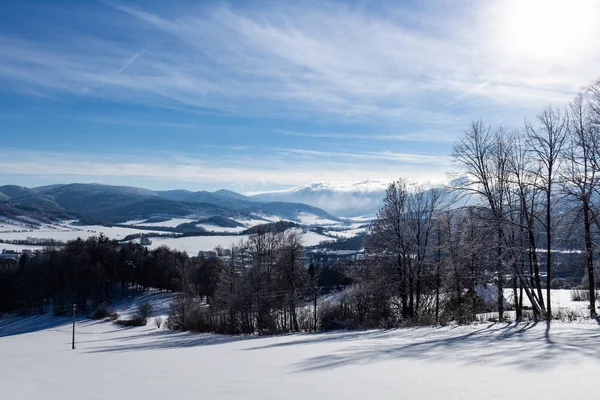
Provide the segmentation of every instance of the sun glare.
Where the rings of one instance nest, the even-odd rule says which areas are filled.
[[[594,32],[597,31],[600,14],[600,1],[596,0],[510,0],[499,2],[500,22],[498,37],[501,44],[507,51],[515,56],[529,58],[536,60],[561,60],[575,54],[590,45],[594,46],[593,40]]]

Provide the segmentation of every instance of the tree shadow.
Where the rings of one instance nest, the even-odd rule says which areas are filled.
[[[120,337],[111,338],[108,345],[94,347],[87,349],[86,353],[113,353],[152,350],[161,350],[207,346],[212,346],[247,340],[258,339],[263,337],[255,336],[234,336],[204,333],[200,334],[185,332],[177,332],[165,330],[159,330],[152,328],[145,328],[138,333],[132,334],[128,332]],[[83,341],[79,343],[103,342],[108,343],[106,339],[92,340],[86,342]],[[129,330],[127,327],[122,330]],[[141,328],[134,328],[133,329],[138,330]]]
[[[420,338],[413,336],[409,338],[393,335],[385,340],[376,340],[376,338],[366,338],[332,353],[309,358],[295,365],[296,372],[319,371],[351,365],[361,365],[393,359],[415,359],[435,362],[444,360],[468,364],[507,365],[525,369],[543,369],[552,368],[554,361],[568,362],[580,357],[588,357],[600,361],[600,353],[597,344],[600,339],[600,332],[597,328],[591,329],[589,324],[584,328],[569,329],[568,324],[562,324],[556,332],[551,332],[555,324],[539,325],[535,323],[494,325],[464,333],[451,334],[447,333],[438,335],[430,334]]]
[[[71,317],[56,317],[46,314],[37,314],[39,315],[8,317],[10,318],[0,319],[0,337],[4,337],[29,333],[50,329],[73,323]]]
[[[302,345],[306,345],[331,342],[347,342],[360,339],[365,339],[369,338],[374,339],[381,339],[390,334],[398,335],[400,331],[407,333],[423,328],[417,327],[413,328],[406,328],[401,330],[393,329],[370,331],[346,331],[338,330],[322,332],[294,334],[294,338],[300,337],[303,339],[290,341],[274,343],[242,349],[245,351],[252,351],[288,347]]]

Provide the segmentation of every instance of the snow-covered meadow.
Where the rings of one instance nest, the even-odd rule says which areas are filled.
[[[165,232],[152,230],[150,225],[140,221],[128,221],[132,227],[117,226],[109,227],[98,225],[81,225],[76,221],[65,221],[52,224],[42,223],[35,225],[25,224],[19,221],[3,220],[0,224],[0,239],[7,240],[49,239],[60,241],[67,241],[79,238],[84,239],[102,234],[111,239],[122,240],[128,235],[139,234],[165,234]],[[185,251],[194,256],[200,251],[209,251],[218,246],[228,248],[249,236],[245,235],[224,235],[210,236],[162,237],[153,237],[149,248],[153,249],[164,245],[174,249]],[[238,233],[250,227],[267,222],[263,220],[241,220],[245,227],[224,228],[213,225],[199,224],[210,232]],[[295,228],[293,230],[301,235],[304,246],[313,246],[323,241],[334,240],[334,238],[316,233],[309,230]],[[0,249],[21,251],[26,249],[31,250],[41,249],[45,246],[0,243]],[[176,226],[181,223],[186,223],[194,220],[188,219],[172,219],[151,225],[157,227]],[[143,230],[142,226],[148,228]]]
[[[77,320],[76,349],[71,351],[71,331],[70,318],[37,317],[0,319],[0,391],[3,399],[19,400],[52,399],[159,399],[184,398],[234,399],[504,399],[513,395],[520,398],[567,399],[591,399],[600,396],[600,386],[597,381],[600,370],[600,328],[595,321],[543,324],[485,324],[451,327],[430,327],[354,332],[336,332],[268,337],[252,336],[231,337],[222,335],[177,333],[157,328],[151,324],[138,328],[121,328],[109,322]]]
[[[143,233],[162,233],[149,229],[142,229],[112,226],[110,227],[99,225],[83,225],[74,219],[73,221],[64,221],[51,224],[47,223],[39,223],[35,225],[27,225],[20,223],[3,221],[0,225],[0,239],[11,240],[25,240],[29,238],[48,239],[63,241],[80,238],[85,239],[92,236],[96,236],[102,233],[109,238],[119,240],[129,235]]]

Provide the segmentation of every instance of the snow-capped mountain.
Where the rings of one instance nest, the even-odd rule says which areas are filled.
[[[349,183],[324,182],[298,186],[288,189],[268,192],[254,193],[249,193],[250,197],[255,200],[266,201],[300,202],[321,208],[334,215],[342,217],[367,216],[374,216],[380,208],[385,195],[385,191],[390,183],[386,181],[367,180],[359,182]]]
[[[307,204],[324,210],[338,217],[356,217],[361,216],[374,217],[383,205],[386,190],[391,182],[380,180],[365,180],[357,182],[326,182],[314,183],[276,191],[247,193],[248,198],[258,201],[268,201],[297,202]],[[407,187],[409,191],[422,191],[434,188],[445,188],[443,184],[435,184],[427,181],[407,180]],[[448,190],[443,190],[444,196],[443,202],[447,205],[454,201]],[[448,181],[451,187],[462,179],[467,179],[461,176]]]

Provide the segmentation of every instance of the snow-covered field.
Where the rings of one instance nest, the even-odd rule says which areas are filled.
[[[68,221],[51,225],[43,224],[35,228],[28,226],[12,224],[7,221],[2,221],[0,228],[0,239],[9,240],[26,240],[30,238],[45,239],[52,239],[60,241],[66,241],[79,238],[86,239],[92,236],[96,236],[101,233],[112,239],[123,240],[127,235],[143,233],[153,233],[164,234],[164,232],[124,227],[108,227],[96,225],[78,225],[76,221]],[[218,246],[228,248],[242,240],[248,237],[244,235],[236,236],[218,235],[220,236],[204,236],[173,238],[152,238],[152,245],[148,247],[153,249],[163,245],[186,252],[191,255],[195,255],[200,251],[209,251]],[[295,229],[301,234],[304,246],[312,246],[324,240],[332,240],[332,238],[309,231],[303,233],[301,229]],[[0,243],[0,249],[21,251],[25,249],[34,250],[44,248],[42,246],[17,245]],[[241,227],[235,228],[219,228],[224,232],[239,232],[247,228]],[[265,221],[255,220],[243,220],[246,226],[253,226],[254,222],[265,223]],[[184,219],[172,220],[164,222],[167,223],[176,224],[185,223]],[[217,230],[218,227],[211,226],[209,230]],[[156,223],[156,226],[168,226],[160,223]]]
[[[315,232],[309,231],[305,231],[298,228],[294,228],[289,230],[295,232],[301,236],[301,241],[304,246],[313,246],[318,244],[322,241],[329,241],[334,240],[333,238],[319,234]]]
[[[167,220],[159,222],[145,222],[148,220],[135,220],[124,222],[123,225],[130,225],[148,227],[176,227],[181,224],[190,223],[196,221],[195,219],[185,218],[172,218]]]
[[[231,248],[231,246],[237,244],[242,240],[246,240],[249,235],[233,235],[227,236],[216,235],[214,236],[192,236],[176,238],[160,238],[158,237],[152,238],[152,243],[148,248],[154,249],[164,245],[174,249],[185,251],[190,255],[195,255],[200,251],[209,251],[218,246],[225,248]],[[310,231],[303,232],[301,229],[294,228],[292,230],[300,234],[302,242],[304,246],[313,246],[324,240],[333,240],[332,238]]]
[[[0,225],[0,239],[11,240],[25,240],[29,238],[52,239],[63,241],[79,238],[86,239],[92,236],[96,236],[102,233],[106,236],[112,239],[123,239],[125,236],[138,233],[161,233],[156,231],[121,227],[109,227],[98,225],[80,225],[75,221],[64,221],[64,222],[52,224],[42,224],[34,229],[30,227],[25,227],[21,225],[6,224],[6,223]]]
[[[327,231],[327,233],[340,238],[350,238],[356,236],[365,232],[367,228],[355,228],[357,229],[336,230],[331,230]]]
[[[156,237],[151,239],[153,243],[147,248],[153,249],[164,246],[182,251],[186,251],[190,256],[195,256],[200,251],[210,251],[219,246],[230,249],[233,244],[237,244],[242,240],[247,238],[247,235],[240,235],[238,236],[194,236],[175,238],[160,238]]]
[[[206,334],[173,333],[150,325],[138,328],[122,328],[107,322],[81,320],[77,321],[76,350],[71,350],[71,331],[70,318],[36,317],[0,320],[0,391],[2,399],[18,400],[141,399],[303,399],[505,399],[510,397],[540,399],[591,399],[600,397],[598,378],[600,371],[600,328],[596,322],[537,324],[487,324],[467,326],[288,335],[272,337],[234,337]]]
[[[310,225],[326,226],[329,225],[338,225],[340,222],[328,219],[319,217],[316,215],[309,213],[303,212],[298,214],[298,218],[301,224]]]
[[[196,226],[204,229],[209,232],[218,232],[235,233],[239,233],[249,228],[245,226],[231,227],[223,227],[216,225],[208,223],[199,223],[201,224],[196,224]]]

